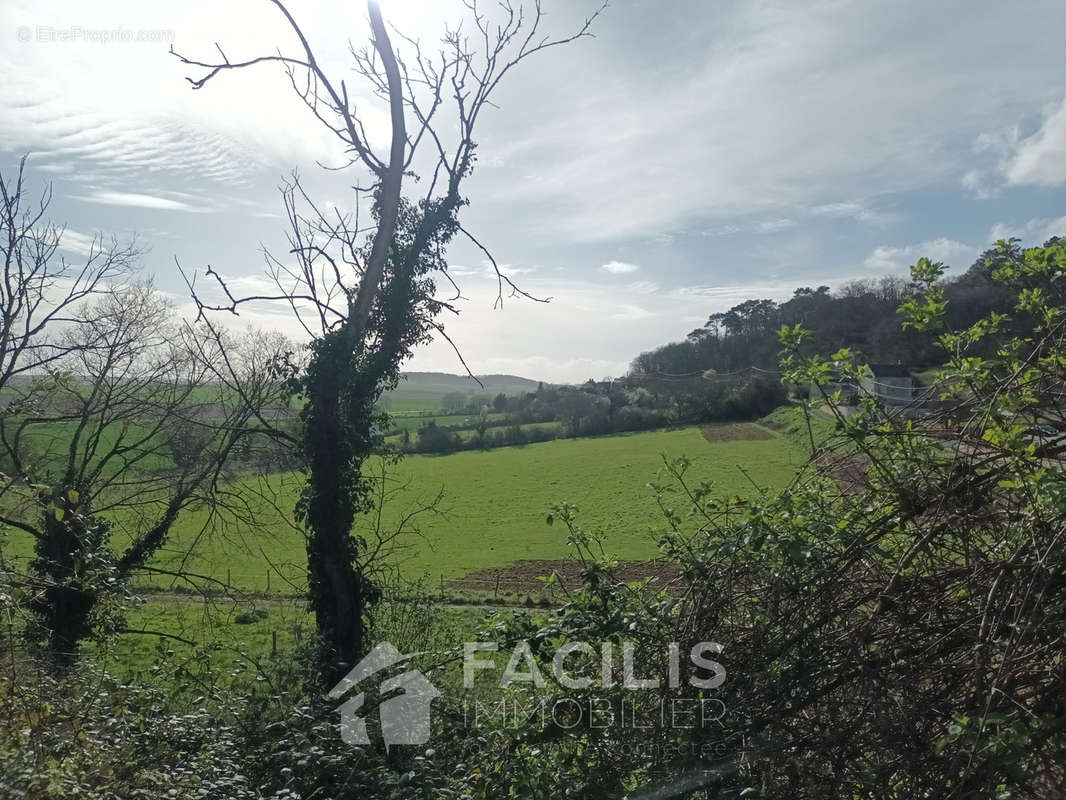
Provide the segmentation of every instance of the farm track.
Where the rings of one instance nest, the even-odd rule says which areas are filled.
[[[443,583],[444,597],[436,600],[429,594],[426,600],[451,608],[486,610],[525,608],[521,600],[506,604],[497,600],[481,602],[450,599],[446,592],[477,592],[484,596],[504,592],[521,596],[543,597],[545,590],[550,588],[552,597],[560,605],[565,602],[567,593],[580,588],[583,565],[575,560],[556,559],[552,560],[521,560],[505,565],[475,571]],[[142,590],[144,601],[161,600],[165,602],[190,605],[208,603],[220,606],[244,607],[262,605],[286,606],[297,602],[302,598],[295,594],[236,593],[232,595],[213,593],[200,594],[170,591]],[[680,575],[680,566],[661,560],[622,562],[615,571],[616,577],[625,582],[638,582],[651,579],[660,587],[669,587]],[[547,584],[544,579],[550,577],[553,583]]]
[[[267,595],[251,593],[243,595],[197,594],[185,592],[151,591],[138,595],[146,604],[156,602],[185,606],[210,605],[235,610],[243,610],[249,607],[266,607],[285,608],[299,603],[303,598],[296,595]],[[456,610],[481,611],[499,611],[530,610],[530,608],[517,602],[510,604],[498,602],[486,603],[445,599],[429,601],[433,604]]]

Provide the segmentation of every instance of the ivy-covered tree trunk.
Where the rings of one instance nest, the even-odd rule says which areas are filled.
[[[399,68],[377,1],[367,2],[374,47],[381,59],[385,74],[391,115],[392,134],[389,163],[381,169],[376,208],[378,222],[358,291],[349,296],[348,316],[340,326],[315,342],[304,385],[308,400],[305,416],[304,442],[311,477],[305,492],[309,586],[321,648],[320,665],[323,678],[330,683],[340,679],[361,652],[367,587],[356,565],[358,547],[352,531],[355,515],[364,509],[368,497],[361,471],[364,460],[371,454],[371,423],[374,405],[386,381],[394,379],[400,353],[407,353],[399,341],[385,332],[379,332],[376,358],[367,358],[367,340],[375,308],[381,303],[381,289],[392,253],[400,208],[407,136],[404,115],[404,101]],[[404,319],[414,313],[414,299],[407,294],[399,313]]]
[[[33,530],[36,556],[31,566],[41,586],[28,604],[36,621],[25,631],[28,642],[41,648],[47,660],[59,672],[67,671],[76,661],[82,641],[98,632],[106,612],[103,608],[107,595],[117,591],[128,581],[132,572],[140,568],[161,547],[189,496],[188,487],[179,486],[152,525],[136,536],[125,551],[117,555],[110,546],[111,522],[94,513],[87,494],[61,487],[41,492],[38,501],[41,508],[40,525]]]
[[[456,214],[463,203],[455,190],[434,204],[402,204],[381,286],[363,336],[354,342],[346,327],[327,334],[312,345],[312,355],[301,385],[308,399],[304,412],[304,447],[310,474],[301,504],[306,524],[310,597],[320,641],[320,671],[325,682],[334,683],[346,673],[363,650],[366,612],[380,592],[358,566],[361,542],[352,530],[357,516],[371,509],[373,492],[362,468],[374,451],[375,405],[383,392],[397,383],[401,362],[426,335],[428,322],[436,313],[432,282],[423,277],[439,265],[440,254],[457,229]]]
[[[49,660],[58,671],[65,671],[76,661],[80,642],[92,632],[91,616],[97,605],[102,588],[99,579],[101,572],[107,570],[111,560],[106,547],[110,527],[106,521],[87,514],[71,499],[76,493],[60,494],[55,497],[48,493],[41,497],[42,513],[41,535],[36,542],[36,558],[32,566],[44,584],[29,605],[37,621],[26,632],[32,643],[43,645]]]
[[[360,467],[370,448],[360,454],[356,444],[357,437],[351,422],[360,420],[345,407],[365,405],[351,395],[354,355],[342,330],[325,337],[316,343],[305,380],[309,402],[305,412],[305,447],[309,463],[309,481],[305,492],[309,589],[321,646],[320,656],[323,678],[331,684],[343,676],[363,647],[364,590],[362,577],[355,566],[358,547],[351,530],[360,504]]]

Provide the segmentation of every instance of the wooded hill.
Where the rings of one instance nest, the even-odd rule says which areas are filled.
[[[814,331],[811,350],[829,354],[847,346],[872,363],[900,363],[915,369],[937,365],[944,357],[932,341],[913,330],[902,330],[898,310],[903,301],[917,293],[917,286],[900,276],[887,276],[877,279],[851,281],[832,291],[826,286],[797,288],[792,298],[782,304],[769,299],[750,299],[724,312],[711,314],[704,326],[690,332],[685,339],[639,354],[630,365],[633,375],[686,375],[711,370],[724,374],[752,367],[771,369],[777,368],[780,347],[777,335],[782,326],[800,324]],[[943,282],[947,305],[947,323],[952,330],[962,329],[992,312],[1012,312],[1017,298],[991,277],[1008,256],[995,249],[986,250],[964,273]],[[1011,240],[1012,253],[1025,255],[1017,240]],[[1044,247],[1058,243],[1061,237],[1052,237]],[[1025,321],[1016,321],[1013,332],[1026,325]]]

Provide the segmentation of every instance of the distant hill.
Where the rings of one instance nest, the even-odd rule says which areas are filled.
[[[480,387],[470,376],[435,372],[402,372],[401,385],[447,387],[447,391],[461,391],[517,393],[535,391],[538,385],[538,381],[517,376],[500,374],[481,375],[477,376],[485,388]]]
[[[407,372],[402,374],[400,382],[396,389],[385,394],[382,399],[383,405],[391,411],[436,410],[439,406],[440,398],[447,394],[457,392],[494,395],[500,393],[512,395],[536,391],[539,381],[511,375],[494,374],[478,376],[482,386],[468,376],[435,372]]]

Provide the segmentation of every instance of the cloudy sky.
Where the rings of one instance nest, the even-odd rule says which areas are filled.
[[[472,203],[463,220],[526,290],[554,298],[549,305],[512,301],[494,312],[495,286],[477,249],[459,242],[448,255],[467,299],[447,327],[476,373],[508,372],[549,381],[620,375],[637,352],[683,336],[710,314],[749,297],[787,298],[794,287],[903,272],[921,254],[964,270],[990,241],[1013,234],[1033,243],[1066,231],[1066,5],[1059,0],[952,4],[907,0],[720,0],[613,0],[590,38],[527,62],[504,83],[480,131],[479,168],[466,187]],[[138,238],[158,288],[184,296],[174,260],[191,270],[211,266],[252,286],[263,269],[262,246],[281,253],[284,229],[276,186],[296,167],[321,203],[347,208],[353,201],[344,181],[314,165],[340,161],[330,137],[292,96],[284,75],[271,67],[225,75],[192,92],[169,48],[211,58],[216,40],[234,60],[296,46],[267,0],[83,3],[5,0],[0,32],[0,167],[7,171],[28,151],[34,180],[54,185],[53,217],[69,226],[65,248],[75,259],[95,233]],[[365,11],[358,4],[293,1],[291,6],[330,73],[348,74],[347,43],[366,41]],[[387,19],[428,43],[445,19],[459,18],[453,4],[431,0],[381,0]],[[593,5],[584,0],[544,0],[549,31],[568,32]],[[461,371],[449,348],[437,343],[416,354],[410,369]],[[362,107],[372,139],[387,137],[384,110],[365,100]],[[288,315],[264,313],[240,320],[298,333]]]

